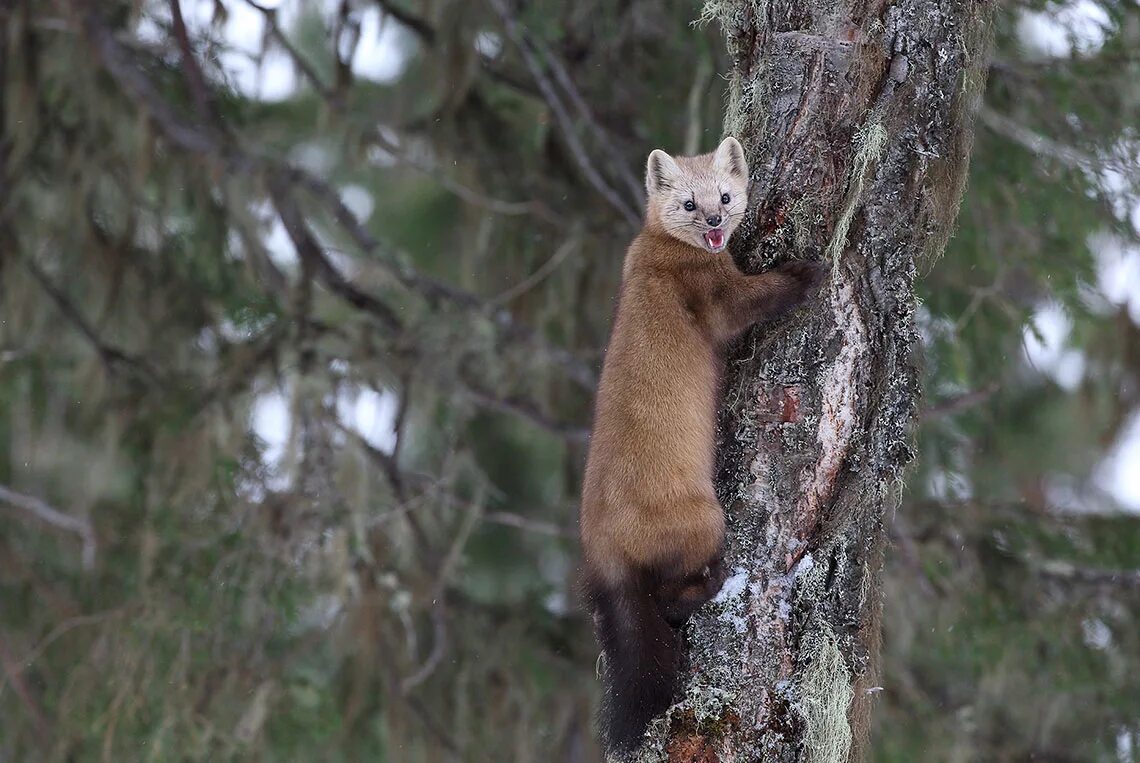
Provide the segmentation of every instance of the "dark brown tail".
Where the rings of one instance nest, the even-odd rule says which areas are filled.
[[[601,715],[601,724],[608,753],[627,754],[638,746],[650,721],[664,712],[674,701],[682,664],[681,633],[668,623],[651,593],[653,584],[648,575],[625,586],[613,587],[590,583],[588,591],[595,617],[595,629],[604,653],[603,681],[605,689]]]

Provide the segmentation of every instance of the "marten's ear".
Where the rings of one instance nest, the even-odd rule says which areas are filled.
[[[655,149],[650,153],[647,164],[646,179],[646,187],[649,195],[653,196],[673,187],[676,179],[681,173],[680,167],[670,155],[659,149]]]
[[[714,155],[714,167],[717,171],[736,176],[743,181],[747,181],[748,170],[743,148],[736,138],[730,136],[724,139],[717,149]]]

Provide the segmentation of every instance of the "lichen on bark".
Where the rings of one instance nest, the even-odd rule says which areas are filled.
[[[913,286],[918,263],[940,254],[951,232],[964,184],[976,107],[984,82],[991,5],[967,0],[859,1],[709,0],[701,18],[722,25],[732,65],[724,128],[743,142],[751,164],[751,213],[732,241],[733,256],[745,271],[792,259],[830,259],[833,273],[816,302],[777,324],[758,327],[743,339],[728,360],[720,430],[718,489],[729,523],[727,560],[730,576],[719,598],[701,611],[687,629],[691,671],[683,699],[656,725],[638,760],[763,761],[841,761],[862,759],[875,687],[886,520],[901,489],[902,470],[912,457],[910,427],[917,396]]]

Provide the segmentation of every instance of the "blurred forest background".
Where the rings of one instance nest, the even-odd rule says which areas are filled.
[[[726,62],[719,31],[692,1],[394,0],[0,0],[0,760],[595,761],[596,645],[575,593],[575,507],[592,394],[625,248],[640,218],[642,161],[653,146],[680,153],[710,150],[720,138]],[[1140,5],[1132,0],[1004,3],[960,226],[943,259],[925,264],[920,282],[925,399],[917,430],[919,459],[893,521],[886,584],[884,667],[874,738],[877,761],[1140,761],[1140,185]]]

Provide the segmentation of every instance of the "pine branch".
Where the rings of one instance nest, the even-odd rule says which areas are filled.
[[[506,342],[530,349],[562,369],[570,379],[585,389],[592,389],[595,379],[594,370],[565,350],[549,344],[530,329],[516,322],[507,310],[493,308],[479,296],[425,276],[385,250],[377,239],[363,227],[334,190],[327,183],[300,169],[244,149],[230,136],[208,124],[180,115],[163,97],[111,32],[97,13],[89,9],[88,0],[71,0],[83,13],[83,28],[99,60],[123,91],[152,119],[169,142],[180,150],[212,160],[228,175],[238,178],[256,174],[266,177],[268,184],[283,183],[305,188],[328,209],[337,223],[362,252],[373,255],[374,261],[391,273],[401,285],[435,305],[446,302],[474,314],[489,317]],[[325,268],[306,246],[309,256],[327,286],[348,302],[375,315],[390,328],[395,328],[390,309],[381,308],[379,300],[354,287],[333,271]],[[278,185],[277,200],[281,199],[282,185]]]

